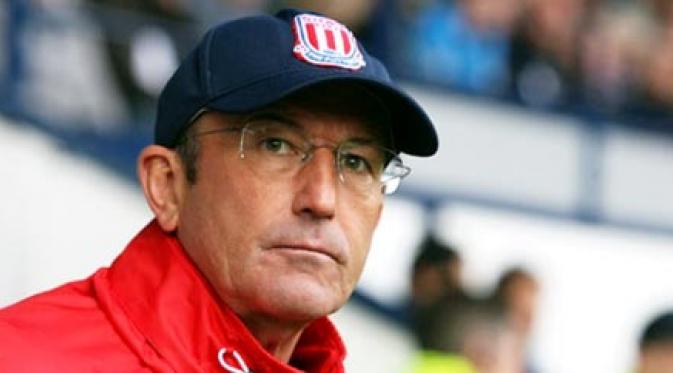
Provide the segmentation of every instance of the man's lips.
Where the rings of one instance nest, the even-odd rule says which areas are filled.
[[[339,264],[344,262],[343,255],[339,255],[338,250],[331,250],[322,246],[305,243],[300,243],[295,242],[291,243],[277,243],[272,245],[270,249],[293,250],[321,254],[330,258]]]

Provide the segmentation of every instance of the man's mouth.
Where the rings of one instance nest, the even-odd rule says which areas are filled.
[[[270,248],[273,250],[286,250],[309,253],[322,255],[338,263],[343,263],[343,256],[338,254],[335,250],[331,250],[322,246],[304,243],[291,242],[293,243],[281,243],[275,244]]]

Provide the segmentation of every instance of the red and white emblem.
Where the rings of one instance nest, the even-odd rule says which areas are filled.
[[[366,65],[355,38],[350,30],[337,21],[321,16],[309,14],[300,14],[295,17],[293,27],[295,35],[295,43],[293,51],[296,57],[304,61],[315,65],[333,67],[339,67],[354,70],[358,70]]]

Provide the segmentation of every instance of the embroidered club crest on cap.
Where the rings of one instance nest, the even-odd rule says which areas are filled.
[[[320,66],[333,67],[338,67],[353,70],[358,70],[366,65],[355,38],[352,33],[347,27],[336,21],[326,17],[308,14],[295,15],[293,27],[295,35],[295,43],[293,51],[297,58],[308,63]]]

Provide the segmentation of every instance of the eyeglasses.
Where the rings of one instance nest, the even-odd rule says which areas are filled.
[[[360,194],[382,193],[391,194],[397,189],[402,179],[410,173],[411,169],[405,165],[395,152],[373,143],[369,140],[348,140],[335,145],[317,145],[309,141],[304,131],[292,123],[270,117],[261,116],[249,118],[242,127],[214,129],[196,133],[195,136],[226,132],[240,132],[239,153],[240,159],[245,160],[256,173],[263,177],[278,177],[295,175],[313,156],[318,148],[328,148],[332,150],[339,179],[349,189]]]

